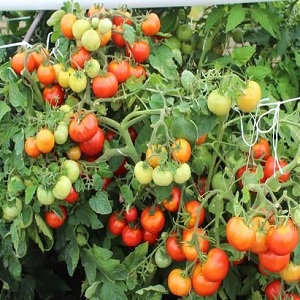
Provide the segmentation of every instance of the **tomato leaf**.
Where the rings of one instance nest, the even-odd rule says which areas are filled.
[[[92,229],[96,229],[103,228],[103,225],[99,219],[97,215],[91,208],[89,204],[89,202],[86,202],[81,205],[77,207],[74,213],[76,218],[77,219],[79,224],[82,224],[92,228]]]
[[[156,200],[158,203],[161,203],[163,199],[168,198],[170,195],[172,190],[172,186],[170,185],[168,186],[155,186],[154,190],[155,194]]]
[[[4,101],[0,101],[0,121],[1,121],[5,114],[11,111],[10,105],[9,107]]]
[[[121,300],[126,300],[128,299],[125,293],[125,292],[127,289],[127,287],[125,283],[119,281],[113,282],[105,281],[100,291],[101,299]]]
[[[25,204],[30,204],[30,203],[32,200],[37,188],[37,186],[31,185],[32,186],[28,186],[25,190]]]
[[[173,59],[173,53],[167,46],[163,45],[161,45],[161,46],[157,48],[151,53],[149,57],[149,61],[152,67],[161,73],[166,79],[173,80],[178,79],[179,75],[178,70],[177,72],[177,67]]]
[[[93,211],[100,214],[104,215],[109,214],[112,212],[112,208],[110,203],[108,199],[108,197],[106,193],[100,190],[96,192],[96,194],[89,199],[89,204]]]
[[[123,197],[124,198],[126,203],[129,204],[133,203],[134,198],[133,193],[132,191],[128,185],[125,184],[121,186],[120,192]]]
[[[255,52],[255,46],[246,46],[239,48],[235,48],[232,52],[232,58],[237,66],[242,66],[246,64],[248,62]]]
[[[239,274],[237,270],[233,268],[230,268],[227,274],[227,275],[223,281],[223,287],[225,291],[229,298],[230,299],[236,299],[238,293],[241,288],[241,286],[242,282],[241,282]]]
[[[123,36],[126,41],[132,46],[135,41],[135,31],[133,27],[132,26],[125,23],[122,26],[124,30],[124,36]]]
[[[101,284],[101,282],[100,281],[96,281],[92,283],[86,290],[84,295],[86,298],[87,299],[94,299],[95,296],[96,294],[97,296],[97,292],[98,288]],[[95,298],[95,299],[99,299],[97,298]]]
[[[253,80],[257,80],[258,81],[262,80],[271,74],[272,70],[269,67],[265,66],[250,66],[246,69],[246,73],[249,78],[251,77]]]
[[[35,214],[35,220],[38,230],[39,231],[35,230],[35,234],[33,236],[34,239],[37,243],[41,250],[42,251],[49,250],[52,248],[54,241],[53,234],[45,222],[41,217],[39,214]],[[42,240],[39,236],[39,233],[43,234],[43,238]]]
[[[60,10],[55,11],[46,22],[48,26],[53,26],[59,23],[61,19],[66,13],[64,10],[60,9]]]
[[[194,86],[196,81],[196,77],[195,76],[192,72],[188,70],[184,70],[181,74],[181,83],[183,87],[186,91],[189,91],[194,90],[195,87]]]
[[[206,33],[210,31],[212,27],[219,23],[223,17],[225,13],[224,7],[220,6],[215,6],[210,13],[207,18],[205,24],[205,31]]]
[[[125,258],[123,262],[123,263],[128,270],[134,270],[146,256],[148,252],[148,243],[142,243],[135,248],[134,251],[130,252]]]
[[[229,14],[227,20],[225,32],[228,32],[240,25],[244,19],[246,14],[246,9],[240,4],[236,4],[232,6],[229,12]]]
[[[20,91],[16,83],[12,82],[10,82],[9,87],[9,98],[10,102],[14,108],[15,107],[19,112],[20,110],[20,108],[25,108],[27,105],[27,100],[25,96]]]

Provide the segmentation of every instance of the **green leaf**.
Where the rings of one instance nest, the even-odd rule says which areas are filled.
[[[146,256],[148,251],[148,243],[142,243],[133,250],[135,251],[130,252],[128,256],[126,256],[123,262],[123,263],[129,271],[130,270],[134,270],[139,264]]]
[[[113,283],[108,281],[105,281],[101,289],[100,296],[101,294],[101,299],[118,300],[126,300],[128,299],[125,293],[127,289],[126,284],[123,282],[117,282]]]
[[[32,185],[33,186],[28,186],[25,191],[25,204],[30,204],[31,200],[32,200],[37,188],[36,186]]]
[[[53,234],[45,222],[41,217],[39,214],[35,214],[35,221],[40,233],[42,233],[44,237],[43,238],[43,242],[46,244],[43,244],[39,237],[38,234],[39,233],[35,233],[38,235],[35,238],[36,238],[36,242],[41,241],[41,242],[38,243],[41,250],[42,251],[49,250],[52,248],[54,241]]]
[[[12,82],[10,82],[9,87],[9,100],[13,107],[14,107],[17,109],[21,107],[24,108],[27,106],[27,100],[25,96],[21,93],[16,83]]]
[[[184,89],[188,91],[190,91],[194,89],[195,80],[196,78],[194,74],[190,71],[188,70],[184,70],[181,74],[181,83]]]
[[[155,186],[154,190],[155,196],[157,203],[161,203],[163,199],[168,198],[169,198],[170,195],[172,190],[172,185],[168,185],[170,186],[163,187],[159,186]]]
[[[146,292],[144,291],[150,291],[159,292],[161,294],[166,294],[170,293],[168,291],[163,285],[157,284],[158,285],[150,286],[146,287],[136,291],[137,294],[142,295]]]
[[[99,285],[101,285],[101,282],[97,281],[95,282],[93,282],[86,290],[84,295],[86,298],[87,299],[92,299],[97,292]]]
[[[129,186],[125,184],[126,185],[122,185],[120,189],[120,192],[122,196],[125,200],[126,204],[130,204],[133,203],[134,199],[133,193]]]
[[[110,203],[108,199],[107,193],[103,192],[104,191],[99,190],[96,194],[89,199],[89,204],[93,211],[100,214],[104,215],[109,214],[112,212],[112,208]]]
[[[198,137],[198,132],[197,127],[193,121],[184,117],[185,116],[182,116],[175,119],[174,120],[172,124],[171,131],[172,134],[175,139],[182,138],[188,140],[191,145],[195,144]]]
[[[251,77],[254,80],[260,81],[267,77],[268,76],[272,74],[272,70],[268,67],[262,66],[250,66],[246,69],[246,73],[249,78]]]
[[[223,281],[223,287],[226,293],[229,297],[229,299],[236,299],[239,291],[241,287],[242,282],[239,273],[234,268],[230,268],[227,275]]]
[[[122,25],[122,26],[124,30],[124,34],[123,36],[126,41],[132,46],[135,41],[135,31],[133,27],[134,26],[129,25],[125,23],[123,24]]]
[[[232,52],[232,58],[237,66],[241,66],[240,67],[244,65],[248,62],[255,52],[256,48],[255,46],[243,46],[245,47],[235,48]]]
[[[265,11],[261,9],[257,8],[254,8],[250,9],[251,14],[254,20],[259,24],[269,33],[274,37],[276,38],[278,35],[279,30],[277,21],[278,21],[277,15],[272,13],[269,11]]]
[[[173,53],[167,46],[163,45],[161,45],[161,46],[157,48],[150,54],[149,59],[151,66],[163,75],[166,79],[173,80],[178,79],[179,75],[178,70],[177,72],[177,67],[173,59]]]
[[[6,113],[11,111],[11,109],[4,101],[0,101],[0,123],[3,117]]]
[[[205,31],[206,33],[210,31],[210,29],[218,24],[219,24],[225,13],[224,7],[222,6],[215,6],[210,13],[209,13],[205,23]]]
[[[227,20],[225,32],[228,32],[240,25],[244,19],[245,18],[246,10],[241,4],[236,4],[232,6],[229,12],[229,14]]]
[[[88,202],[86,202],[77,207],[74,213],[76,218],[78,219],[79,223],[87,226],[92,228],[93,229],[98,229],[103,228],[103,225],[99,219],[97,215],[91,208]]]
[[[66,13],[64,10],[60,9],[60,10],[55,11],[46,22],[49,27],[50,25],[50,27],[55,25],[59,23],[62,18]]]

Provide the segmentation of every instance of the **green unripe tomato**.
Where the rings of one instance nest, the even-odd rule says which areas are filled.
[[[22,201],[18,198],[14,198],[14,200],[12,200],[5,204],[2,209],[3,213],[3,216],[2,216],[5,221],[12,221],[19,216],[22,210]]]
[[[187,42],[191,40],[193,33],[192,29],[190,25],[190,24],[185,23],[178,26],[176,30],[176,35],[178,39],[182,42]]]
[[[160,268],[167,268],[172,262],[172,258],[167,254],[164,246],[160,246],[156,251],[154,257],[156,265]]]
[[[69,131],[68,126],[66,122],[60,122],[55,131],[54,132],[55,143],[61,145],[65,143],[68,139],[69,134],[68,129]]]
[[[159,166],[158,166],[153,170],[152,174],[152,178],[155,184],[159,186],[167,186],[171,184],[173,180],[173,175],[171,171],[163,167]]]
[[[63,175],[61,176],[60,176],[58,180],[54,186],[52,190],[52,192],[55,198],[61,200],[65,199],[69,194],[72,188],[72,183],[68,176]]]
[[[69,159],[65,159],[67,160],[63,161],[62,165],[66,172],[67,177],[69,178],[72,183],[76,181],[78,178],[80,173],[80,169],[77,162],[73,160]]]
[[[135,177],[139,183],[144,185],[149,184],[152,180],[152,176],[153,168],[149,165],[143,161],[139,161],[135,166],[134,169],[134,173]]]
[[[37,189],[36,193],[37,199],[41,204],[46,205],[51,205],[55,200],[55,198],[53,194],[51,189],[47,189],[40,185]]]
[[[188,180],[190,179],[191,175],[191,170],[189,164],[185,163],[183,163],[175,170],[174,177],[174,182],[176,182],[178,184],[182,184]]]
[[[213,90],[208,96],[207,101],[207,105],[209,110],[213,113],[218,116],[226,116],[229,112],[231,108],[231,98],[228,96],[220,94],[218,90]]]
[[[78,19],[73,23],[72,28],[72,32],[75,39],[80,40],[84,32],[85,32],[92,27],[91,26],[90,22],[86,19]]]

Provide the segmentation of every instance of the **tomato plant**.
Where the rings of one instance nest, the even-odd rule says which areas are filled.
[[[57,212],[53,210],[46,211],[45,214],[45,220],[48,225],[52,228],[58,228],[62,226],[65,222],[67,218],[67,211],[65,207],[63,206],[59,206],[59,211]]]

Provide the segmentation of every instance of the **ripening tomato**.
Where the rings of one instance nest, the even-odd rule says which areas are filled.
[[[114,73],[108,72],[107,73],[103,75],[99,75],[93,78],[92,85],[92,90],[95,96],[99,98],[108,98],[112,97],[117,93],[118,89],[118,79]]]
[[[95,29],[91,28],[89,29],[83,33],[83,34],[80,41],[82,46],[87,50],[91,52],[95,51],[99,48],[101,44],[101,40],[99,35],[97,31]]]
[[[262,138],[259,141],[252,146],[251,153],[254,159],[266,161],[271,155],[271,150],[269,142],[266,139]]]
[[[118,11],[113,17],[113,21],[112,19],[113,24],[117,26],[121,25],[125,23],[129,25],[131,25],[132,24],[131,15],[129,11],[121,9],[122,10],[118,10]]]
[[[192,276],[192,285],[193,289],[196,294],[204,297],[213,295],[219,288],[221,284],[221,281],[211,281],[206,278],[203,273],[201,264],[200,263],[196,263],[193,269]]]
[[[209,241],[205,232],[202,228],[192,228],[188,229],[184,229],[183,231],[182,244],[182,248],[187,260],[192,261],[193,261],[198,258],[198,252],[202,252],[207,253],[210,245]],[[196,240],[197,238],[197,242],[196,244]]]
[[[147,206],[142,212],[140,218],[140,222],[142,227],[148,231],[153,233],[160,232],[163,228],[165,224],[165,217],[164,213],[159,206]]]
[[[84,68],[85,63],[90,60],[91,55],[90,52],[83,47],[78,47],[78,49],[71,55],[70,60],[71,67],[74,69],[80,69]]]
[[[153,169],[148,163],[143,161],[138,161],[134,167],[134,175],[136,179],[140,184],[144,185],[148,184],[152,181],[152,177]]]
[[[279,271],[279,274],[284,281],[288,283],[298,282],[300,279],[300,265],[298,264],[293,263],[295,262],[290,261],[287,265],[283,270]]]
[[[100,154],[102,150],[104,145],[105,137],[104,133],[100,127],[99,126],[96,132],[89,140],[79,143],[78,144],[79,147],[81,151],[81,153],[87,156],[95,156]]]
[[[230,264],[226,252],[219,248],[213,248],[209,250],[208,254],[207,259],[202,265],[202,269],[203,275],[206,279],[210,281],[217,282],[222,281],[226,276],[228,272]]]
[[[65,122],[60,122],[57,126],[54,132],[55,143],[61,145],[65,143],[68,139],[69,134],[68,129],[68,124]]]
[[[108,71],[114,74],[117,78],[119,83],[125,82],[130,76],[130,66],[127,60],[119,60],[121,61],[115,60],[113,60],[109,62],[108,67]]]
[[[69,39],[73,39],[74,37],[72,30],[73,25],[76,20],[77,19],[75,15],[71,13],[67,13],[61,18],[60,25],[60,29],[63,36]]]
[[[254,180],[252,181],[256,182],[256,177],[257,177],[256,173],[257,171],[257,167],[255,166],[250,166],[244,165],[238,169],[236,173],[236,177],[241,188],[243,188],[244,187],[243,176],[245,176],[247,174],[253,174],[254,178],[255,176],[255,181]],[[259,181],[260,183],[264,183],[266,180],[267,179],[263,176]],[[252,190],[251,188],[250,190]],[[245,172],[245,175],[244,174]]]
[[[226,226],[226,234],[228,242],[237,250],[242,251],[246,251],[248,250],[252,247],[255,242],[256,234],[255,236],[255,231],[246,224],[244,220],[240,217],[235,217],[235,216],[230,218]]]
[[[126,42],[123,36],[124,34],[124,30],[122,26],[120,25],[119,25],[115,27],[112,33],[112,37],[111,37],[113,42],[116,46],[121,48],[126,46]]]
[[[190,159],[192,151],[191,147],[189,143],[186,139],[180,138],[179,138],[172,144],[171,149],[171,155],[173,159],[181,163],[185,163]]]
[[[72,28],[72,33],[74,37],[76,40],[80,40],[84,32],[91,28],[91,24],[89,20],[87,19],[78,19],[73,23]]]
[[[62,226],[65,222],[67,218],[67,212],[65,207],[63,206],[59,206],[59,213],[53,210],[46,211],[45,214],[45,220],[48,225],[52,228],[58,228]]]
[[[259,264],[267,271],[271,272],[276,273],[282,270],[286,267],[290,260],[290,253],[289,253],[285,255],[279,255],[275,254],[269,250],[266,250],[268,251],[262,253],[258,253]]]
[[[204,207],[201,207],[201,203],[197,200],[190,200],[186,202],[184,206],[184,212],[183,216],[184,220],[184,223],[187,228],[192,228],[196,226],[198,227],[201,226],[205,219],[205,211]],[[198,218],[198,225],[196,225],[196,222]]]
[[[266,234],[270,226],[270,223],[263,217],[259,216],[255,216],[251,219],[250,224],[251,228],[255,231],[256,238],[254,243],[250,248],[249,250],[254,253],[259,254],[257,253],[265,252],[268,248],[268,247],[266,243]]]
[[[78,145],[75,146],[71,147],[70,147],[67,152],[67,154],[66,152],[68,158],[75,161],[79,160],[81,156],[81,151]]]
[[[95,135],[99,127],[98,126],[98,121],[96,115],[92,113],[88,113],[84,115],[77,113],[75,113],[70,120],[69,131],[70,138],[74,141],[79,143],[88,141],[90,139]]]
[[[71,190],[67,197],[63,200],[69,203],[73,203],[77,202],[79,198],[79,194],[73,186],[72,186]]]
[[[156,167],[164,162],[167,158],[167,151],[166,147],[159,144],[153,144],[153,145],[146,149],[146,159],[149,164],[152,168],[156,168]]]
[[[41,153],[37,146],[35,137],[28,137],[26,140],[24,145],[24,149],[27,155],[33,158],[34,158],[38,157]]]
[[[166,251],[171,258],[175,261],[179,262],[186,261],[186,257],[183,251],[182,247],[182,243],[180,242],[179,235],[176,233],[171,233],[169,237],[167,238],[166,243]]]
[[[200,136],[198,138],[196,142],[196,145],[200,145],[204,143],[206,141],[207,135],[208,134],[203,133],[205,134],[203,134]]]
[[[130,208],[125,210],[123,214],[125,219],[129,222],[133,222],[137,219],[138,215],[138,211],[136,207],[137,206],[131,206]]]
[[[49,51],[45,48],[43,47],[33,52],[32,53],[33,56],[35,60],[35,65],[37,69],[44,61],[50,60],[49,59],[49,55],[50,57]]]
[[[122,231],[122,240],[125,245],[129,247],[133,247],[137,246],[142,242],[143,234],[142,229],[139,227],[132,227],[128,225],[126,225]]]
[[[39,185],[36,191],[37,200],[42,204],[45,205],[51,205],[55,200],[55,198],[53,194],[51,189],[47,189],[41,185]]]
[[[54,85],[46,86],[43,90],[42,95],[44,102],[48,102],[52,107],[59,106],[64,102],[65,92],[63,88],[58,84],[52,84]]]
[[[297,247],[299,240],[299,233],[297,228],[291,219],[288,219],[277,225],[272,225],[268,230],[266,236],[266,244],[269,250],[278,255],[285,255],[293,251]]]
[[[265,163],[264,170],[264,174],[266,179],[270,178],[270,177],[275,175],[275,174],[279,169],[280,168],[278,167],[283,168],[287,165],[287,161],[284,159],[280,159],[277,161],[276,161],[274,156],[270,156],[266,161]],[[289,180],[290,176],[290,171],[289,173],[288,171],[281,174],[280,172],[277,176],[277,177],[280,182],[285,182]]]
[[[36,66],[34,57],[31,53],[27,54],[26,52],[19,52],[15,54],[14,54],[10,62],[12,68],[15,72],[16,74],[20,75],[22,71],[23,71],[25,67],[30,73],[34,70]]]
[[[64,175],[61,175],[58,179],[58,181],[57,181],[52,189],[52,192],[55,198],[60,200],[64,200],[69,194],[71,191],[72,187],[72,183],[68,176]]]
[[[37,69],[37,78],[41,84],[48,85],[53,84],[56,78],[56,75],[54,67],[50,64],[44,65],[45,64],[41,64]]]
[[[146,78],[146,71],[144,67],[140,65],[131,65],[130,68],[130,76],[132,76],[136,78],[140,78],[141,77]]]
[[[141,26],[142,32],[147,36],[152,36],[156,35],[159,31],[161,26],[161,23],[159,18],[157,14],[152,12],[147,17],[142,23]]]
[[[37,134],[35,139],[37,148],[38,148],[40,152],[44,153],[48,153],[52,151],[54,147],[55,143],[55,140],[54,135],[50,130],[46,128],[42,128]]]
[[[75,71],[70,73],[69,80],[69,86],[72,91],[76,93],[80,93],[86,89],[88,82],[87,76],[85,74],[83,70],[77,70]]]
[[[113,212],[109,217],[107,224],[108,228],[108,229],[112,234],[117,235],[121,235],[123,230],[127,224],[127,222],[124,218],[122,214],[118,212]]]
[[[231,98],[227,95],[221,94],[218,90],[214,90],[208,95],[207,100],[207,104],[209,111],[210,111],[216,115],[222,117],[226,116],[229,112],[231,108],[231,104],[232,102]]]
[[[135,41],[132,47],[128,44],[127,44],[125,48],[125,52],[127,56],[131,56],[132,55],[136,63],[144,63],[148,58],[150,54],[150,47],[148,42],[144,40],[138,40],[140,41]]]
[[[192,287],[190,276],[189,278],[182,269],[176,268],[171,271],[168,276],[168,287],[172,294],[181,297],[187,296],[190,292]]]
[[[266,285],[265,290],[265,294],[268,300],[274,300],[279,299],[282,297],[283,293],[283,286],[280,279],[276,279]]]
[[[173,175],[169,168],[162,165],[160,165],[154,169],[152,173],[152,179],[154,183],[158,186],[168,186],[172,183],[173,179]]]
[[[101,13],[105,13],[105,8],[103,4],[95,4],[95,3],[90,7],[89,8],[87,14],[88,17],[91,17],[100,15]]]
[[[162,206],[167,210],[171,212],[175,212],[178,211],[180,203],[181,195],[181,191],[177,186],[173,186],[172,189],[171,193],[170,198],[164,198],[162,201]]]
[[[248,80],[250,81],[247,81],[243,90],[241,94],[237,96],[236,101],[236,103],[239,109],[243,112],[248,113],[253,111],[258,105],[261,98],[261,89],[258,83],[252,80]]]

